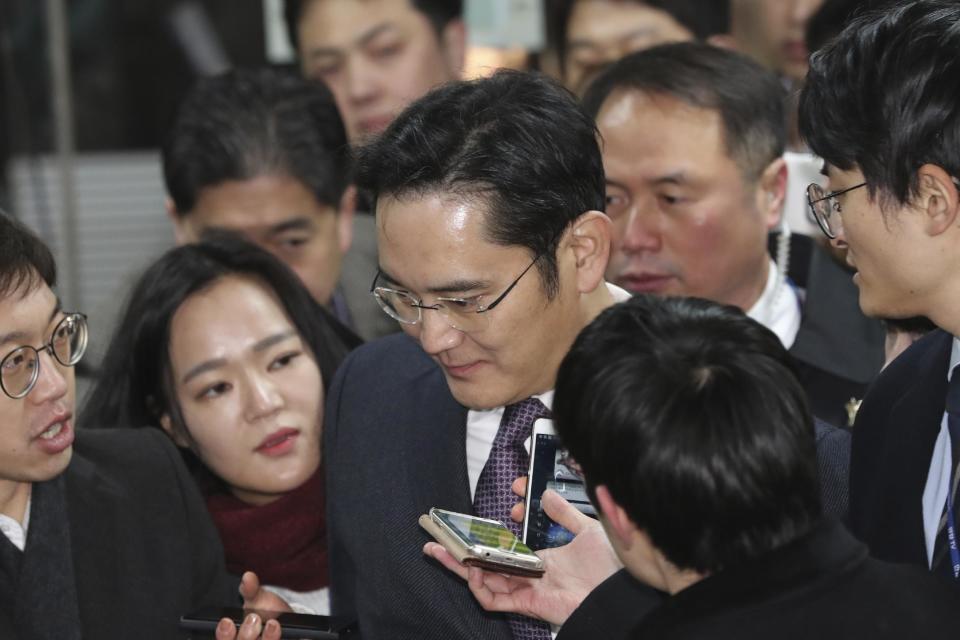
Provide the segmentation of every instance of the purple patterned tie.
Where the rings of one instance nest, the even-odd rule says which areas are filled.
[[[526,474],[530,458],[523,444],[531,435],[534,422],[539,418],[550,418],[550,412],[538,398],[529,398],[518,403],[506,407],[488,459],[479,477],[474,498],[474,509],[476,516],[501,521],[519,537],[521,533],[520,526],[510,518],[510,510],[520,499],[511,491],[511,485],[517,478]],[[551,636],[549,625],[526,616],[507,614],[514,640],[550,640]]]

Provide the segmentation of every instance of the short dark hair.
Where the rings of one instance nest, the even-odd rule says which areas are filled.
[[[49,249],[36,235],[20,222],[0,209],[0,298],[5,298],[18,292],[25,296],[42,283],[53,288],[56,282],[56,266],[55,261]]]
[[[350,180],[350,152],[342,119],[329,89],[320,80],[308,80],[289,70],[264,68],[233,70],[217,76],[200,79],[182,102],[163,146],[163,168],[166,187],[179,215],[189,215],[201,190],[230,180],[247,180],[263,175],[283,175],[299,180],[321,203],[337,208]]]
[[[410,4],[430,21],[435,33],[439,36],[450,21],[461,18],[463,14],[463,0],[409,0]],[[315,0],[284,0],[284,15],[289,39],[295,50],[298,49],[299,43],[298,26],[307,4]]]
[[[960,3],[946,0],[922,0],[907,2],[863,15],[852,21],[840,36],[811,57],[810,69],[800,97],[799,124],[801,134],[814,153],[841,170],[861,169],[871,195],[879,193],[883,203],[890,197],[903,205],[917,193],[917,170],[925,163],[937,164],[953,176],[960,176],[960,54]]]
[[[605,101],[615,92],[622,90],[634,90],[653,95],[666,95],[698,108],[718,111],[723,125],[723,139],[730,157],[736,161],[747,178],[756,179],[767,165],[783,154],[787,138],[785,99],[785,91],[777,77],[746,56],[736,52],[697,42],[684,42],[661,45],[627,55],[600,74],[589,86],[583,98],[584,107],[593,117],[597,116]]]
[[[734,566],[780,546],[807,532],[818,520],[821,512],[813,421],[803,389],[792,372],[788,355],[776,335],[735,308],[694,298],[639,296],[606,310],[582,332],[559,369],[553,413],[560,438],[583,469],[592,499],[597,486],[604,485],[632,519],[675,566],[711,573]]]
[[[160,417],[167,413],[177,429],[185,429],[173,386],[169,351],[171,322],[175,313],[187,299],[231,275],[252,277],[274,292],[306,345],[315,357],[326,388],[332,380],[334,372],[353,344],[345,344],[336,329],[336,322],[322,306],[316,303],[294,273],[274,256],[231,232],[218,231],[205,235],[201,242],[177,247],[167,252],[146,270],[135,285],[103,361],[99,378],[83,408],[81,425],[93,427],[160,427]]]
[[[729,0],[710,0],[706,2],[702,0],[622,0],[626,4],[639,4],[663,11],[671,17],[679,24],[691,32],[696,39],[704,41],[711,36],[730,33],[730,15]],[[547,27],[548,43],[556,51],[562,72],[566,73],[566,44],[570,19],[575,4],[582,0],[548,0]]]
[[[604,176],[594,123],[578,106],[572,94],[554,81],[535,73],[501,70],[489,78],[449,83],[428,93],[401,113],[380,137],[358,151],[357,184],[375,196],[399,196],[444,191],[478,201],[486,207],[485,232],[488,240],[498,245],[527,247],[532,256],[543,256],[537,263],[546,294],[552,298],[558,287],[556,249],[560,238],[571,222],[588,210],[603,211],[605,200]]]

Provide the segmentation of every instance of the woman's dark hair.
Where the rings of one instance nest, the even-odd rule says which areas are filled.
[[[177,429],[186,433],[173,385],[169,350],[171,325],[174,314],[188,298],[229,276],[254,277],[274,293],[304,342],[315,357],[326,390],[337,367],[355,343],[344,342],[344,334],[338,332],[335,319],[313,299],[294,273],[272,255],[232,233],[218,231],[207,235],[202,242],[172,249],[146,270],[135,285],[125,311],[105,356],[98,381],[87,400],[80,419],[82,427],[160,427],[160,417],[167,413]]]
[[[789,357],[776,335],[738,310],[699,299],[638,296],[605,311],[581,333],[559,369],[553,412],[555,424],[564,444],[583,469],[592,499],[597,485],[605,485],[636,526],[647,532],[655,546],[676,566],[711,573],[737,565],[783,545],[806,533],[821,516],[813,421],[804,392],[791,369]]]

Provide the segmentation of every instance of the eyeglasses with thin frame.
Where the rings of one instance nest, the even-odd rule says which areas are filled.
[[[385,313],[402,324],[412,326],[422,322],[422,310],[433,310],[438,312],[450,326],[464,332],[479,331],[488,324],[486,313],[498,306],[516,286],[523,277],[544,254],[538,254],[531,262],[511,283],[501,294],[488,304],[484,305],[482,301],[484,296],[477,296],[469,298],[445,297],[437,297],[434,304],[426,304],[407,291],[376,285],[382,273],[379,268],[371,286],[371,292]]]
[[[88,336],[87,319],[83,313],[68,313],[55,327],[48,342],[39,349],[29,345],[20,346],[9,352],[0,362],[0,388],[9,397],[13,399],[22,398],[29,394],[38,381],[40,372],[40,353],[46,351],[63,366],[73,366],[80,361],[86,350]]]
[[[838,217],[841,212],[841,206],[837,197],[853,190],[866,186],[867,182],[862,182],[856,185],[837,191],[826,193],[818,183],[810,183],[807,188],[807,197],[810,208],[818,225],[825,235],[830,239],[836,238],[839,227]]]
[[[841,190],[828,193],[817,183],[811,183],[807,188],[807,197],[810,208],[819,227],[829,239],[835,239],[840,226],[839,214],[843,211],[837,197],[853,190],[866,186],[867,182],[862,182],[856,185]],[[952,181],[960,190],[960,181],[955,177],[951,176]]]

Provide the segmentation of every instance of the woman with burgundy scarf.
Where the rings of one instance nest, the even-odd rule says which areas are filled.
[[[264,584],[301,612],[329,613],[324,486],[321,464],[321,433],[325,390],[343,356],[360,341],[315,302],[293,273],[271,255],[234,235],[218,233],[201,243],[173,249],[148,268],[135,287],[122,320],[105,357],[100,377],[83,410],[81,424],[100,427],[152,426],[164,430],[181,449],[202,491],[225,548],[227,568],[234,573],[252,569]]]

